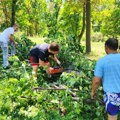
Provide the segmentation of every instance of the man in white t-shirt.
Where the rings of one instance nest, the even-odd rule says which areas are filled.
[[[11,48],[11,55],[15,55],[16,51],[15,48],[16,42],[15,42],[13,37],[14,31],[15,33],[18,29],[18,27],[15,23],[12,27],[7,28],[1,33],[0,38],[0,45],[2,49],[3,53],[3,65],[4,69],[10,68],[7,66],[9,65],[8,60],[8,45],[10,42]]]

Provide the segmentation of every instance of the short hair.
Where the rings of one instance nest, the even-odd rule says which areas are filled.
[[[115,38],[109,38],[105,43],[105,47],[106,45],[109,49],[113,50],[117,50],[118,48],[118,40]]]
[[[18,25],[17,24],[13,24],[12,27],[18,27]]]
[[[58,44],[54,42],[53,41],[50,45],[49,49],[52,51],[59,51],[59,49],[60,49]]]

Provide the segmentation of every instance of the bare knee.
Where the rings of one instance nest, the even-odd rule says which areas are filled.
[[[117,120],[117,115],[115,115],[113,116],[108,114],[108,120]]]
[[[32,73],[36,78],[37,76],[38,66],[32,66],[33,70],[32,69]]]

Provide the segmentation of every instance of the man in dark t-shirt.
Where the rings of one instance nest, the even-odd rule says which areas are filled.
[[[43,44],[39,44],[35,46],[35,47],[31,49],[30,54],[30,62],[33,69],[33,73],[36,78],[37,74],[37,73],[39,65],[42,67],[46,66],[46,71],[49,76],[52,72],[54,70],[52,69],[54,68],[50,67],[49,58],[50,57],[57,62],[57,64],[61,65],[59,64],[61,64],[57,57],[56,58],[56,54],[58,54],[59,50],[59,45],[54,42],[50,44],[45,43]],[[60,73],[62,70],[61,68]]]

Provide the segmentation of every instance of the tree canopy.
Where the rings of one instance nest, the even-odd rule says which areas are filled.
[[[65,0],[8,0],[1,0],[0,3],[0,25],[1,25],[0,29],[2,30],[11,25],[15,22],[18,23],[21,31],[30,36],[38,35],[40,36],[58,39],[60,37],[67,40],[70,43],[76,45],[80,45],[80,41],[82,38],[86,30],[86,45],[88,44],[87,48],[89,48],[88,52],[90,52],[90,40],[91,32],[89,31],[99,31],[103,33],[104,35],[117,37],[119,35],[120,29],[119,25],[120,21],[120,6],[120,1],[118,0]],[[87,3],[90,3],[90,7],[91,9],[85,7],[88,7]],[[78,46],[79,50],[80,46]],[[88,25],[90,26],[85,26]]]

